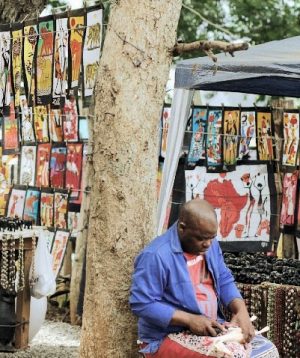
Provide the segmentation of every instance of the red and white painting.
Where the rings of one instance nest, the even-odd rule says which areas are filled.
[[[298,175],[298,171],[294,171],[293,173],[285,173],[283,181],[282,196],[282,202],[280,220],[280,227],[287,226],[293,226],[295,221],[296,198],[297,188]]]

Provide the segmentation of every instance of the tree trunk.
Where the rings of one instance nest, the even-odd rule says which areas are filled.
[[[48,1],[44,0],[0,0],[0,17],[1,23],[6,23],[22,21],[26,18],[27,20],[30,18],[37,18],[45,6]]]
[[[156,200],[156,180],[158,143],[157,132],[164,95],[164,91],[172,59],[171,54],[175,42],[176,32],[182,0],[163,1],[157,0],[148,1],[124,0],[117,1],[111,12],[101,60],[96,88],[96,101],[94,127],[93,182],[91,200],[87,254],[87,276],[81,345],[81,357],[127,357],[136,356],[136,322],[129,310],[128,297],[134,258],[144,245],[153,238],[155,226]]]

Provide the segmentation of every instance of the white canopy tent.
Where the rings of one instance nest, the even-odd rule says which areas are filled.
[[[175,74],[175,89],[172,104],[166,154],[163,170],[158,206],[157,219],[158,227],[157,232],[158,236],[162,233],[166,212],[172,189],[180,155],[186,126],[189,115],[194,89],[203,90],[224,91],[283,96],[300,97],[300,36],[278,41],[274,41],[252,47],[248,50],[243,52],[237,52],[234,57],[224,54],[218,54],[217,66],[209,57],[203,57],[182,61],[177,64]]]

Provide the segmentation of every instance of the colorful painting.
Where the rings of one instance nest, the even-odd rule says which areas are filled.
[[[222,168],[222,135],[221,137],[222,131],[222,109],[210,109],[208,112],[207,128],[206,147],[206,158],[207,166],[209,171],[217,171],[218,168]]]
[[[49,227],[53,227],[54,217],[54,193],[52,189],[43,189],[41,192],[40,216],[40,223],[42,226]]]
[[[36,95],[35,100],[37,105],[46,105],[51,103],[52,99],[52,83],[54,43],[54,22],[52,16],[48,16],[40,19],[38,24],[39,36],[37,45],[36,68],[36,88],[35,86]]]
[[[82,163],[83,157],[82,159],[83,143],[67,143],[67,151],[66,174],[66,188],[71,190],[71,196],[74,197],[74,196],[78,197],[78,190],[80,190],[81,184]]]
[[[34,188],[28,188],[26,194],[25,205],[24,209],[23,218],[25,220],[31,220],[33,223],[33,225],[38,225],[39,223],[39,208],[40,196],[40,192],[38,189]]]
[[[69,27],[70,31],[69,46],[69,88],[74,89],[78,88],[79,82],[80,71],[81,63],[82,59],[83,45],[85,30],[85,17],[82,13],[82,10],[74,10],[69,18]]]
[[[37,147],[32,145],[31,146],[25,145],[26,146],[22,146],[21,155],[20,176],[20,184],[22,185],[26,185],[33,186],[35,183],[35,179],[36,159],[36,155]]]
[[[296,198],[297,191],[298,175],[298,171],[294,171],[293,173],[285,173],[283,180],[282,197],[282,202],[280,218],[280,227],[289,226],[293,226],[295,223]]]
[[[61,190],[59,191],[55,191],[54,196],[54,227],[57,228],[63,229],[67,229],[67,219],[68,199],[68,192],[65,190]]]
[[[85,188],[85,181],[83,177],[82,178],[81,183],[81,187],[80,191],[75,192],[71,192],[70,196],[69,197],[69,201],[70,203],[80,205],[82,201],[83,194],[87,193],[87,196],[89,192],[90,191]],[[90,151],[90,145],[89,147],[88,143],[85,143],[84,142],[83,147],[82,174],[84,171],[85,166],[86,168],[88,158]]]
[[[34,104],[33,103],[34,89],[35,60],[37,40],[38,36],[38,32],[37,25],[32,22],[26,22],[23,31],[24,40],[23,45],[23,56],[24,78],[24,84],[26,97],[30,105]]]
[[[87,117],[84,117],[80,116],[79,119],[79,139],[83,141],[88,140],[89,138],[89,121]]]
[[[34,109],[34,125],[36,137],[37,142],[49,142],[48,123],[48,107],[46,106],[35,106]]]
[[[11,65],[10,61],[11,49],[11,40],[10,25],[0,25],[0,54],[1,52],[0,61],[0,109],[4,106],[9,106],[11,101],[10,90],[10,81],[9,81],[11,70],[10,71]]]
[[[24,209],[26,193],[26,188],[12,188],[10,194],[9,198],[7,211],[6,215],[7,217],[16,218],[22,218]]]
[[[49,176],[50,172],[49,170],[51,153],[51,144],[49,143],[43,143],[38,145],[37,154],[36,175],[36,186],[39,187],[46,187],[50,186],[50,180]]]
[[[46,238],[47,246],[47,247],[49,251],[50,253],[51,251],[51,249],[53,245],[55,234],[55,233],[54,229],[50,229],[50,228],[47,230],[43,230],[44,237]]]
[[[70,231],[72,236],[76,236],[78,231],[79,225],[80,212],[70,212],[69,210],[68,215],[68,228]]]
[[[50,173],[50,183],[52,188],[64,188],[65,180],[66,164],[67,148],[64,146],[53,146],[51,152]]]
[[[55,20],[56,24],[55,42],[54,53],[54,66],[53,77],[52,100],[52,106],[62,107],[66,94],[68,84],[67,83],[67,77],[68,55],[68,36],[69,38],[68,29],[68,17],[63,17],[57,16]]]
[[[94,7],[88,9],[86,17],[87,21],[86,33],[85,37],[83,53],[83,76],[84,80],[83,93],[84,97],[88,97],[93,95],[94,89],[101,52],[102,33],[103,21],[103,11],[102,7]]]
[[[12,27],[12,33],[11,31],[12,39],[12,79],[14,98],[15,106],[18,107],[20,102],[20,93],[22,74],[22,58],[23,52],[22,48],[23,44],[23,38],[22,40],[23,35],[22,30],[24,25],[20,23],[15,23]]]
[[[18,174],[19,162],[19,158],[18,154],[10,154],[8,155],[2,155],[1,171],[0,180],[0,187],[3,188],[9,188],[13,185],[18,184]]]
[[[33,112],[32,107],[28,107],[28,105],[27,100],[25,95],[21,95],[20,98],[21,118],[21,133],[22,141],[26,143],[35,143],[35,138],[34,129]]]
[[[64,117],[63,126],[64,140],[67,141],[77,141],[78,139],[78,113],[77,104],[75,96],[72,95],[66,100],[64,108]]]
[[[19,136],[18,123],[18,119],[16,115],[13,102],[12,101],[9,108],[8,106],[8,109],[4,111],[3,126],[3,140],[2,144],[3,148],[3,154],[7,154],[16,153],[19,151]]]
[[[66,250],[68,242],[69,236],[70,235],[68,231],[62,230],[57,230],[55,234],[55,235],[51,252],[53,259],[53,265],[52,267],[55,277],[57,277],[61,268]]]
[[[271,241],[271,230],[274,226],[270,225],[272,216],[275,212],[276,196],[274,180],[274,176],[270,167],[266,164],[259,165],[243,165],[237,166],[235,171],[223,173],[208,173],[205,167],[197,167],[193,170],[185,170],[186,188],[186,200],[197,199],[205,199],[212,204],[216,211],[219,225],[218,234],[219,241],[225,244],[223,247],[229,250],[238,251],[263,251],[268,249]]]
[[[226,170],[234,170],[236,165],[238,154],[239,131],[240,118],[240,111],[235,109],[230,110],[224,110],[223,129],[223,162],[225,166]]]
[[[62,110],[60,109],[55,109],[51,108],[50,110],[49,117],[49,128],[50,140],[53,142],[62,142],[63,140],[63,117]]]
[[[241,110],[241,120],[240,124],[241,128],[241,136],[239,146],[239,153],[238,160],[257,160],[257,151],[256,130],[255,115],[255,111],[247,111]]]
[[[161,141],[161,151],[160,153],[161,157],[165,158],[166,154],[167,144],[167,140],[169,128],[169,126],[171,115],[171,107],[166,107],[166,105],[163,109],[161,121],[162,130]]]
[[[192,135],[191,143],[188,155],[188,163],[195,163],[201,159],[205,159],[205,135],[207,119],[207,108],[193,108],[192,115],[192,130],[193,134]]]
[[[256,125],[257,129],[258,145],[257,150],[258,148],[258,160],[273,160],[274,158],[273,145],[273,141],[272,136],[273,138],[272,123],[272,116],[271,112],[257,112],[257,121]]]
[[[299,141],[299,112],[283,112],[283,127],[284,139],[283,148],[282,161],[282,165],[289,167],[294,167],[297,165],[297,161]]]

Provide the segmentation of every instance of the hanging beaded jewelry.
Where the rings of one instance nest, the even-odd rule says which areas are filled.
[[[10,293],[14,293],[15,291],[15,278],[16,274],[15,261],[15,239],[13,235],[11,235],[7,238],[9,238],[9,255],[8,274],[8,290]]]
[[[2,237],[2,259],[1,272],[1,276],[0,280],[1,286],[4,290],[7,290],[8,286],[8,240],[7,236],[3,234]]]
[[[274,285],[271,284],[268,288],[268,296],[267,315],[267,324],[270,328],[267,335],[269,340],[272,340],[270,341],[274,342],[274,323],[275,303],[275,289]]]
[[[19,278],[18,291],[19,291],[23,290],[25,286],[24,267],[24,240],[22,235],[20,235],[19,240],[19,249],[18,253],[19,269]]]
[[[283,344],[283,352],[285,357],[295,357],[296,347],[295,340],[296,334],[295,330],[297,314],[295,308],[297,292],[295,288],[287,288],[285,301],[286,305],[285,314],[284,333]]]
[[[35,257],[36,241],[36,237],[35,233],[33,233],[32,238],[32,258],[31,271],[30,286],[32,287],[34,285],[35,281]]]

